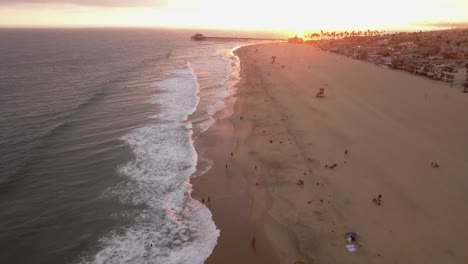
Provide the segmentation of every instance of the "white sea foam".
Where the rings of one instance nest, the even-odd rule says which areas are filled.
[[[192,124],[187,119],[192,114],[197,117],[194,121],[198,133],[202,133],[215,123],[213,116],[225,107],[224,99],[232,93],[232,87],[238,79],[239,65],[237,57],[230,53],[226,53],[227,45],[215,50],[217,54],[197,54],[197,50],[191,51],[184,55],[182,50],[180,56],[190,58],[193,65],[187,63],[186,67],[175,70],[170,77],[154,84],[157,94],[150,100],[161,110],[154,117],[156,122],[134,130],[123,138],[131,147],[135,155],[135,159],[120,168],[120,172],[128,177],[128,181],[108,190],[107,194],[118,198],[124,203],[142,206],[131,225],[106,235],[100,239],[102,249],[89,261],[82,262],[103,263],[196,263],[202,263],[209,257],[217,242],[219,231],[213,222],[211,213],[207,207],[190,196],[192,187],[188,179],[195,174],[198,156],[193,146]],[[213,164],[211,160],[201,160],[203,167],[198,176],[209,170]],[[207,87],[198,86],[201,79]],[[199,100],[199,96],[203,98],[203,103]]]
[[[196,123],[196,127],[198,128],[198,136],[202,133],[206,131],[215,123],[215,119],[211,116],[208,116],[207,119],[204,120],[200,122]]]
[[[130,181],[108,190],[109,194],[117,196],[122,202],[137,205],[143,205],[144,209],[137,215],[132,225],[101,238],[102,248],[91,262],[101,263],[203,263],[211,253],[220,234],[212,220],[211,212],[203,204],[191,198],[191,186],[189,180],[190,176],[195,172],[197,163],[197,156],[191,137],[191,123],[186,121],[188,116],[194,112],[198,103],[198,95],[199,89],[196,77],[188,64],[186,68],[175,70],[174,76],[155,84],[160,92],[154,96],[153,101],[161,110],[159,114],[155,117],[159,122],[136,129],[123,138],[132,148],[136,158],[122,167],[121,172],[128,177]]]
[[[208,59],[204,58],[201,62],[195,62],[194,64],[195,72],[199,73],[200,79],[208,79],[210,84],[209,89],[204,89],[207,87],[201,87],[201,92],[203,100],[196,111],[200,112],[204,112],[206,116],[204,121],[197,120],[196,126],[200,134],[207,130],[215,123],[214,115],[226,107],[224,100],[232,94],[233,88],[235,82],[230,82],[231,78],[238,73],[237,69],[239,65],[237,62],[238,58],[230,51],[222,50],[222,48],[216,56],[212,56]]]
[[[199,98],[197,95],[200,91],[196,75],[194,73],[189,63],[187,63],[187,68],[174,70],[175,77],[169,78],[161,81],[155,84],[161,92],[153,97],[152,102],[161,106],[164,110],[156,117],[161,121],[183,121],[187,120],[187,117],[195,111],[198,104]]]
[[[199,158],[197,166],[198,171],[194,174],[193,173],[192,178],[194,178],[202,175],[209,171],[213,166],[214,164],[212,160],[202,157],[204,156],[199,155]]]

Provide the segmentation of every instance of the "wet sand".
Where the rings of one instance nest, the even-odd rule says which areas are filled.
[[[445,84],[318,50],[312,46],[283,43],[244,47],[236,51],[241,60],[241,75],[233,111],[229,107],[219,113],[220,123],[216,124],[197,140],[197,151],[215,162],[213,168],[206,174],[194,179],[194,197],[211,197],[210,207],[216,224],[221,231],[218,244],[207,263],[464,263],[468,258],[468,253],[465,249],[468,245],[468,191],[468,96]],[[344,234],[349,231],[356,231],[360,236],[356,252],[346,252]],[[257,242],[257,252],[251,250],[250,241],[255,234]],[[315,98],[319,88],[325,88],[325,98]],[[381,206],[371,201],[379,194],[383,195]],[[435,161],[440,167],[435,169],[429,165]],[[277,56],[275,64],[271,64],[271,56]],[[333,170],[324,166],[337,164]],[[298,180],[302,180],[304,185],[297,185]]]

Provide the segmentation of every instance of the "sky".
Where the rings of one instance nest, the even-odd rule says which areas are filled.
[[[228,29],[268,29],[291,30],[299,33],[306,30],[331,29],[335,30],[376,29],[398,28],[424,24],[445,23],[468,23],[468,0],[307,0],[150,0],[5,0],[0,0],[0,27],[20,26],[27,27],[105,27],[109,26],[116,27],[124,26],[130,27],[203,28]]]

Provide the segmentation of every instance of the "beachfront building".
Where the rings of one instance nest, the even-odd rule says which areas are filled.
[[[468,85],[468,66],[466,69],[466,82]]]
[[[352,36],[339,39],[330,39],[322,40],[317,43],[321,49],[351,57],[355,59],[363,60],[383,66],[405,71],[414,74],[445,82],[457,86],[463,86],[467,81],[468,75],[466,69],[468,54],[468,30],[448,30],[446,31],[423,32],[407,33],[402,32],[383,36]]]
[[[464,85],[465,90],[464,88],[465,93],[466,92],[468,91],[468,66],[466,69],[466,77]]]
[[[450,83],[454,85],[458,85],[463,86],[466,81],[467,76],[466,78],[467,73],[466,69],[452,66],[446,66],[441,72],[440,76],[441,80],[447,83]]]
[[[288,43],[292,43],[301,44],[303,43],[303,39],[296,36],[292,37],[294,38],[288,38]]]

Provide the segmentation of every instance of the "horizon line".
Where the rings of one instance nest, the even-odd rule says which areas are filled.
[[[244,28],[222,27],[206,27],[202,26],[198,27],[182,26],[154,25],[106,25],[66,24],[58,25],[60,24],[40,25],[18,24],[0,24],[0,29],[152,29],[175,30],[216,30],[239,31],[256,31],[289,32],[295,31],[293,29],[283,28]],[[420,22],[410,23],[407,25],[403,25],[373,28],[372,26],[367,29],[379,30],[406,31],[411,28],[417,27],[426,28],[433,28],[423,31],[426,31],[456,29],[461,29],[468,28],[468,21],[466,22]],[[362,27],[342,29],[323,27],[325,28],[310,28],[303,31],[318,32],[322,30],[333,31],[363,30]]]

